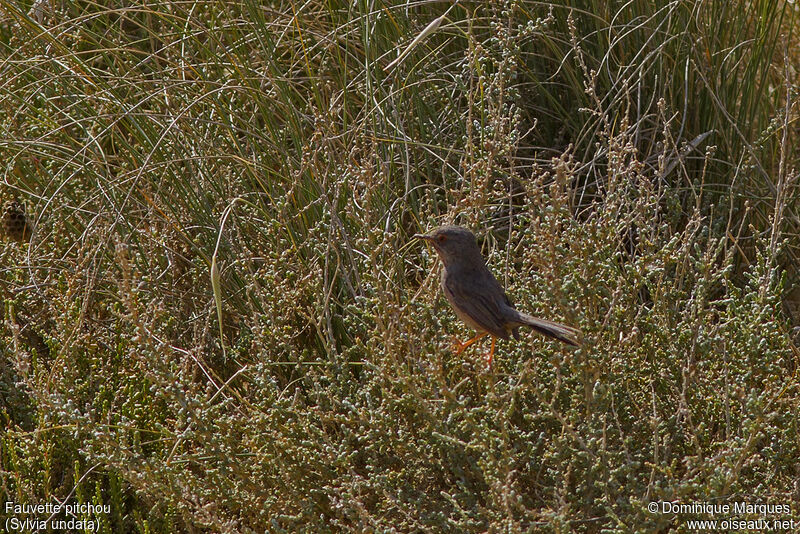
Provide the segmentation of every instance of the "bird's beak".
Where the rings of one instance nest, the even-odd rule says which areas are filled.
[[[433,241],[434,239],[434,237],[426,234],[415,234],[413,237],[415,238],[424,240],[429,241]]]

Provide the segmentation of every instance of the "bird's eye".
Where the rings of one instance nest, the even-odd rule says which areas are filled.
[[[443,234],[439,235],[438,238],[437,238],[439,242],[442,242],[446,241],[447,238],[446,235]]]

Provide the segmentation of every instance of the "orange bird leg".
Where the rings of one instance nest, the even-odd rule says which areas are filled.
[[[489,333],[484,331],[484,332],[479,333],[475,336],[467,341],[463,343],[458,342],[458,340],[455,340],[456,348],[455,354],[458,355],[471,345],[486,336]]]
[[[496,337],[492,335],[491,344],[491,348],[487,358],[487,361],[489,369],[491,369],[493,359],[493,355],[495,350]]]

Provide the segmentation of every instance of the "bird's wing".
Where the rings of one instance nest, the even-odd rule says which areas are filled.
[[[473,276],[447,276],[444,280],[445,288],[451,295],[461,312],[467,315],[476,323],[495,336],[505,338],[509,335],[507,329],[501,302],[507,301],[502,288],[488,270],[484,273],[477,273]]]

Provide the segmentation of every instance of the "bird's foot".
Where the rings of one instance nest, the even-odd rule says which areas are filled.
[[[462,353],[467,347],[466,343],[462,343],[458,338],[454,336],[451,340],[451,350],[456,356]]]
[[[487,369],[491,371],[492,365],[494,352],[495,350],[496,339],[493,335],[492,337],[491,344],[491,348],[486,358],[487,364]]]
[[[459,355],[467,348],[487,335],[488,335],[488,332],[480,332],[475,336],[467,341],[462,343],[457,340],[457,338],[453,338],[453,348],[455,355]]]

